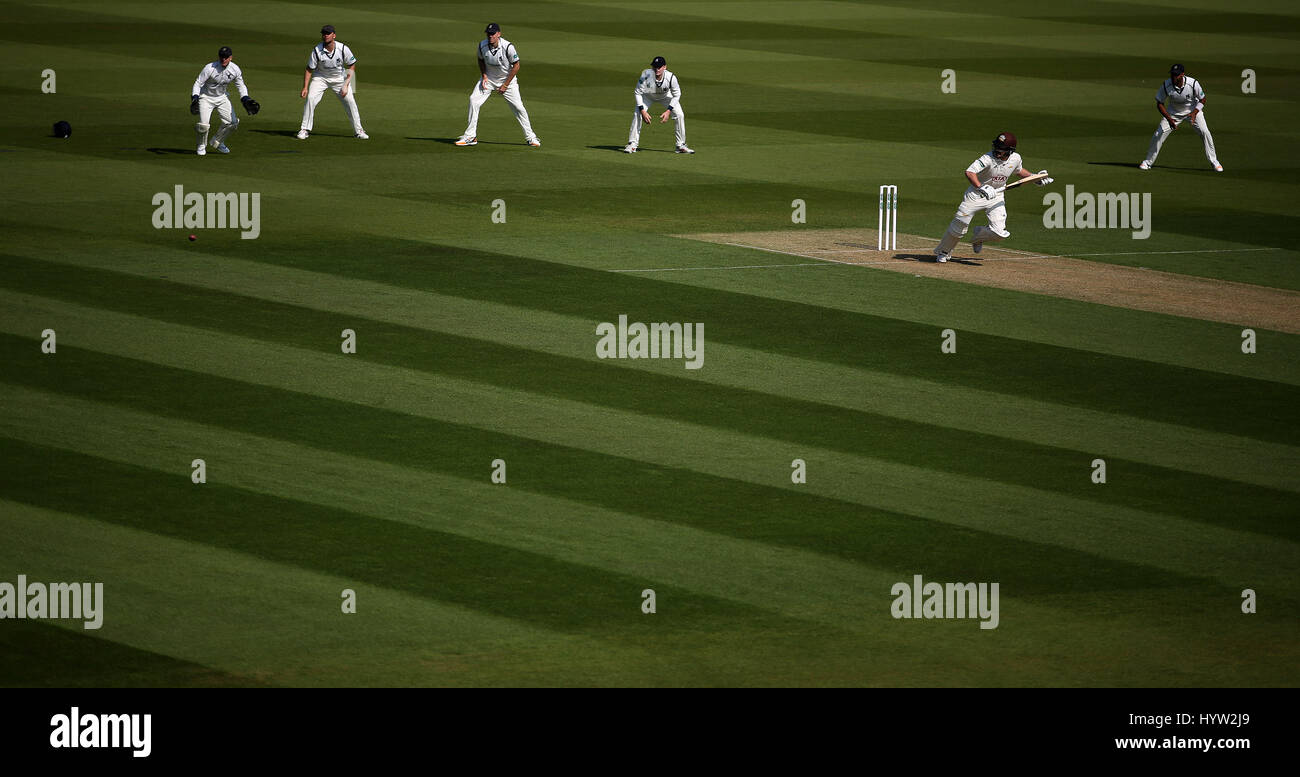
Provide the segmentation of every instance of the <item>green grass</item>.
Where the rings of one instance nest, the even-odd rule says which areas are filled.
[[[962,171],[1000,130],[1016,131],[1026,163],[1086,192],[1150,191],[1155,228],[1143,242],[1123,230],[1046,230],[1040,190],[1009,195],[1011,248],[1300,291],[1293,125],[1299,119],[1300,16],[1281,2],[1180,4],[1181,50],[1170,50],[1163,4],[1034,2],[1017,11],[1014,40],[975,55],[970,32],[1007,21],[963,2],[526,3],[493,10],[524,61],[519,84],[543,146],[530,150],[501,100],[484,106],[477,148],[451,146],[462,130],[482,10],[445,3],[331,4],[308,20],[295,3],[234,3],[221,21],[187,3],[11,3],[0,36],[16,63],[0,72],[0,172],[0,580],[103,581],[105,623],[0,620],[0,686],[425,685],[833,685],[1296,686],[1300,456],[1300,336],[1259,329],[1257,354],[1240,353],[1242,327],[840,265],[799,266],[808,260],[677,238],[693,232],[870,227],[879,183],[900,185],[902,232],[938,238],[963,190]],[[228,155],[195,156],[188,96],[193,77],[220,45],[230,44],[263,113],[242,119]],[[359,104],[371,141],[353,140],[333,97],[321,102],[312,139],[296,141],[303,64],[324,12],[359,56]],[[1227,173],[1209,171],[1196,136],[1174,135],[1151,173],[1136,170],[1157,119],[1151,99],[1170,62],[1182,59],[1211,95],[1206,113]],[[705,365],[595,359],[596,324],[618,318],[705,323]],[[917,573],[929,581],[1001,583],[1001,624],[890,618],[890,586]],[[261,236],[243,241],[234,230],[154,230],[151,197],[179,185],[192,192],[260,192]],[[647,128],[641,154],[624,155],[632,80],[659,53],[682,80],[692,157],[673,155],[670,127]],[[958,354],[940,353],[940,330],[958,330]],[[794,198],[807,201],[808,225],[789,223]],[[1259,613],[1240,613],[1244,588],[1258,591]],[[358,353],[340,353],[341,330],[356,330]],[[47,137],[56,119],[73,123],[71,140]],[[1240,92],[1245,67],[1257,70],[1258,94]],[[358,613],[340,613],[342,590],[357,591]],[[39,91],[44,68],[57,70],[57,93]],[[57,354],[40,352],[44,329],[57,330]],[[939,91],[944,69],[957,71],[957,94]],[[190,482],[194,458],[206,460],[208,483]],[[1106,459],[1108,483],[1091,482],[1093,459]],[[790,482],[795,458],[807,461],[808,483]],[[509,467],[505,486],[489,481],[494,459]],[[657,613],[640,611],[645,588],[656,590]],[[495,199],[506,200],[507,223],[490,220]]]

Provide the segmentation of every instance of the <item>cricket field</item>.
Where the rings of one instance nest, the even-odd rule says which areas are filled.
[[[1020,2],[1003,11],[964,0],[442,3],[6,2],[0,96],[0,686],[1298,686],[1300,663],[1300,215],[1300,9],[1278,0]],[[967,236],[946,265],[931,256],[966,188],[964,171],[1001,131],[1015,132],[1027,170],[1049,169],[1055,182],[1006,192],[1009,239],[975,254]],[[500,96],[483,106],[476,147],[458,147],[485,23],[493,20],[518,50],[520,92],[543,146],[531,149]],[[262,112],[238,111],[229,154],[197,155],[190,86],[226,44]],[[356,99],[369,140],[354,138],[337,98],[326,93],[309,140],[298,140],[305,61],[326,22],[358,56]],[[1225,171],[1214,172],[1190,126],[1172,134],[1152,171],[1137,169],[1159,118],[1153,97],[1175,61],[1206,88],[1205,115]],[[659,54],[680,80],[691,155],[675,154],[671,123],[644,127],[639,154],[625,154],[636,76]],[[50,612],[57,583],[102,583],[95,618]],[[899,186],[898,250],[876,251],[877,197],[882,184]]]

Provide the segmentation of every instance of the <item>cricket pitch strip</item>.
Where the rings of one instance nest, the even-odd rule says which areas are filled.
[[[936,241],[922,236],[899,234],[900,250],[878,251],[874,228],[689,234],[676,237],[761,250],[783,255],[897,272],[1191,318],[1296,334],[1300,334],[1300,292],[1248,284],[1007,249],[991,243],[976,255],[967,242],[958,246],[948,264],[935,263],[932,251]]]

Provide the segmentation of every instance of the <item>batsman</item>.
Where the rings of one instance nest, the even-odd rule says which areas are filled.
[[[1045,185],[1053,181],[1044,170],[1036,174],[1029,172],[1023,168],[1021,156],[1016,152],[1017,138],[1013,133],[1004,132],[997,135],[993,141],[991,151],[980,156],[964,172],[969,184],[957,211],[946,232],[934,250],[937,263],[945,263],[951,258],[951,253],[966,232],[975,213],[985,210],[989,226],[977,226],[972,232],[971,241],[974,252],[980,253],[984,243],[1004,240],[1011,235],[1005,228],[1006,214],[1004,191],[1013,175],[1022,178],[1035,178],[1038,185]]]

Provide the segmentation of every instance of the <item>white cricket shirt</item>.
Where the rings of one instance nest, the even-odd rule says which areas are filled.
[[[223,68],[217,60],[205,66],[194,83],[191,95],[197,94],[203,96],[213,98],[227,96],[229,84],[234,83],[241,97],[248,96],[248,91],[242,79],[242,70],[232,61]]]
[[[310,54],[307,69],[314,71],[314,74],[327,78],[342,78],[345,74],[345,70],[357,61],[351,50],[344,44],[336,39],[334,43],[334,48],[332,52],[326,49],[325,44],[317,44]]]
[[[478,46],[478,59],[484,62],[486,74],[490,82],[500,85],[507,78],[514,63],[519,62],[519,57],[513,44],[501,36],[498,40],[498,45],[495,49],[491,47],[488,39],[481,40]]]
[[[967,168],[967,172],[974,173],[981,184],[992,184],[994,188],[1000,190],[1005,187],[1007,181],[1021,169],[1022,165],[1021,155],[1013,151],[1006,161],[999,161],[993,158],[991,152],[987,152],[976,160]],[[968,186],[968,194],[977,188]]]
[[[1166,79],[1156,94],[1156,100],[1165,104],[1167,110],[1175,119],[1182,119],[1189,115],[1194,107],[1200,104],[1205,96],[1203,89],[1197,80],[1184,74],[1184,85],[1180,88],[1173,85],[1172,79]]]

